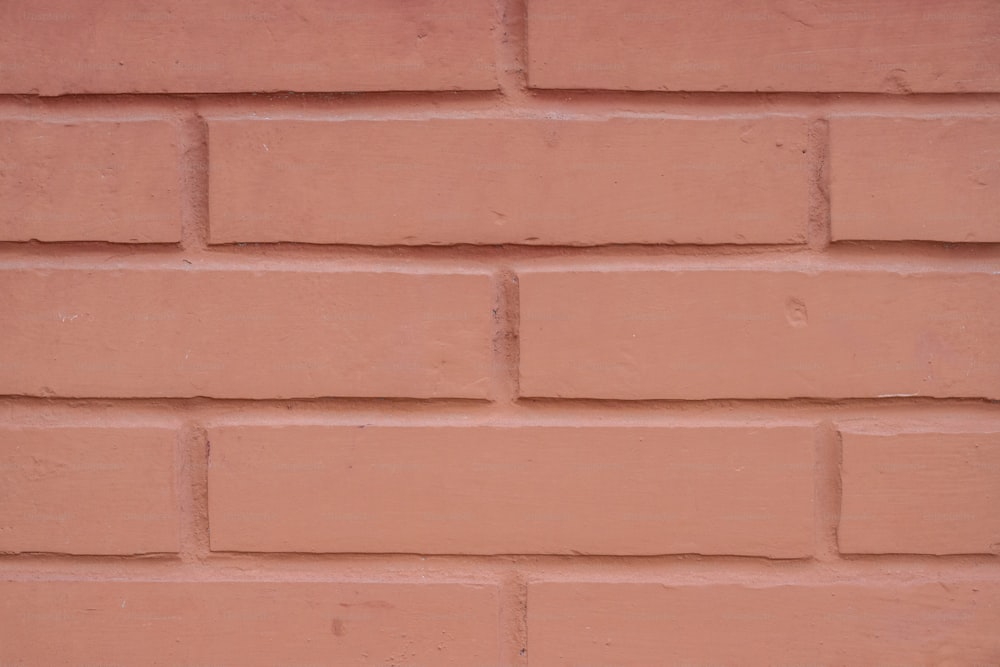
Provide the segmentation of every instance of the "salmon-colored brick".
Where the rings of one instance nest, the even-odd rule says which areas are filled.
[[[0,93],[30,93],[49,95],[92,93],[167,93],[294,91],[306,92],[345,91],[491,89],[496,87],[491,32],[495,18],[492,3],[455,0],[417,0],[400,4],[391,0],[294,0],[278,3],[261,0],[164,0],[153,4],[122,0],[106,0],[97,4],[83,4],[75,0],[34,0],[30,3],[4,3],[0,8],[0,24],[4,25],[5,38],[0,44]]]
[[[1000,607],[996,603],[1000,588],[995,581],[947,581],[905,584],[684,585],[652,583],[608,583],[544,582],[528,584],[528,645],[532,664],[551,665],[724,665],[728,666],[815,665],[990,664],[1000,652]]]
[[[959,117],[924,119],[908,118],[842,117],[831,120],[830,158],[832,235],[834,240],[915,240],[1000,242],[1000,118]]]
[[[211,241],[217,243],[244,241],[294,241],[314,243],[385,244],[510,243],[584,245],[616,243],[804,243],[809,210],[809,173],[805,121],[795,118],[764,117],[707,121],[619,118],[609,120],[465,119],[346,121],[210,121],[210,158]]]
[[[667,3],[656,0],[626,0],[610,3],[593,0],[531,0],[528,4],[528,73],[530,85],[540,88],[697,91],[938,92],[999,91],[1000,87],[1000,43],[994,38],[1000,30],[1000,5],[990,0],[955,0],[944,5],[900,0],[888,0],[875,3],[862,0],[684,0]]]
[[[175,486],[175,434],[169,430],[144,428],[63,428],[5,427],[0,430],[0,552],[55,552],[81,554],[127,554],[177,551],[179,516]]]
[[[767,428],[377,427],[262,427],[215,428],[209,433],[212,457],[208,481],[213,548],[218,550],[300,552],[509,553],[587,553],[610,554],[710,553],[797,557],[812,553],[813,446],[811,428]]]
[[[113,121],[45,122],[22,120],[0,120],[0,241],[108,241],[126,243],[175,242],[180,240],[180,171],[176,129],[170,123],[159,121]]]
[[[420,583],[232,582],[62,581],[0,583],[0,625],[4,630],[4,641],[0,643],[0,663],[56,666],[111,664],[127,667],[150,665],[244,665],[248,666],[352,664],[419,664],[498,665],[497,594],[491,585]]]
[[[523,396],[637,399],[665,399],[919,396],[1000,398],[1000,348],[992,343],[1000,333],[1000,278],[992,273],[895,273],[876,271],[748,271],[744,270],[628,271],[524,272],[520,273],[520,389]]]
[[[904,433],[883,435],[843,432],[842,507],[838,537],[841,551],[848,553],[925,553],[932,554],[1000,552],[1000,515],[996,510],[1000,500],[1000,431],[975,433]]]
[[[491,357],[491,291],[489,275],[295,270],[230,270],[160,269],[134,270],[12,269],[0,272],[0,305],[6,317],[6,344],[0,352],[0,394],[131,397],[135,396],[269,398],[332,396],[456,397],[483,398],[487,394]]]
[[[491,666],[1000,665],[1000,421],[991,417],[1000,398],[1000,187],[996,157],[1000,123],[1000,0],[617,0],[101,0],[0,0],[0,666]]]

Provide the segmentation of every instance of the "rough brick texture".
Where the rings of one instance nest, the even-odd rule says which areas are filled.
[[[180,241],[181,205],[178,133],[169,123],[157,121],[117,122],[42,122],[22,120],[0,121],[0,146],[4,150],[0,162],[0,241],[106,241],[126,243],[175,242]]]
[[[392,0],[342,0],[332,4],[321,0],[294,0],[277,4],[263,0],[217,0],[209,4],[195,0],[168,0],[154,4],[112,0],[92,7],[73,0],[37,0],[29,4],[5,3],[0,9],[0,21],[5,27],[5,39],[0,47],[0,92],[51,95],[90,93],[202,93],[280,91],[488,90],[496,87],[491,38],[495,13],[489,3],[457,0],[420,0],[401,6]]]
[[[456,665],[477,667],[691,665],[995,665],[1000,661],[1000,9],[998,0],[281,0],[7,0],[0,11],[0,666]]]
[[[805,428],[730,429],[708,428],[391,428],[348,427],[230,428],[211,431],[209,491],[213,549],[261,551],[452,553],[596,553],[600,554],[735,553],[785,557],[807,556],[812,549],[813,491],[812,434]]]
[[[489,372],[490,287],[487,276],[382,273],[215,270],[55,270],[12,270],[1,276],[8,289],[1,302],[8,321],[8,345],[0,355],[0,392],[11,394],[78,396],[206,396],[244,398],[338,396],[485,397]]]
[[[810,204],[805,122],[797,119],[770,118],[715,121],[624,119],[592,121],[522,120],[497,119],[389,121],[220,121],[210,124],[212,242],[263,241],[369,244],[512,243],[584,245],[614,243],[803,243]]]
[[[0,660],[13,664],[52,665],[113,664],[233,664],[259,666],[282,664],[460,664],[464,665],[497,664],[497,593],[489,585],[289,582],[65,582],[7,582],[0,584],[0,622],[7,637],[0,645]],[[34,641],[32,631],[39,626],[47,628],[47,642]]]
[[[1000,205],[1000,119],[959,117],[940,119],[850,117],[831,120],[831,147],[832,235],[835,240],[930,240],[960,242],[1000,242],[1000,217],[996,212]]]
[[[883,434],[843,433],[843,497],[838,536],[841,550],[848,553],[1000,553],[1000,517],[995,510],[1000,498],[1000,433],[993,431],[976,433],[915,433]]]
[[[990,273],[895,274],[886,272],[696,271],[569,271],[521,273],[521,392],[528,396],[645,399],[844,397],[875,397],[891,395],[1000,398],[1000,349],[988,343],[1000,336],[1000,312],[988,306],[1000,302],[1000,276]]]
[[[531,0],[528,4],[528,78],[534,88],[697,91],[794,91],[894,93],[999,91],[1000,87],[1000,44],[994,39],[1000,27],[1000,6],[989,0],[958,0],[942,5],[902,0],[873,3],[860,0],[747,0],[683,0],[666,4],[657,0],[626,0],[613,3],[573,0]]]
[[[21,552],[59,552],[81,554],[125,554],[178,551],[179,516],[175,474],[176,434],[166,429],[127,428],[6,428],[0,429],[0,485],[3,501],[0,505],[0,551]]]
[[[1000,621],[1000,608],[996,603],[1000,588],[995,581],[945,582],[930,584],[852,584],[760,586],[738,585],[667,585],[656,583],[530,583],[528,593],[528,641],[536,664],[610,664],[628,666],[659,664],[765,665],[774,664],[989,664],[1000,651],[1000,638],[993,630]]]

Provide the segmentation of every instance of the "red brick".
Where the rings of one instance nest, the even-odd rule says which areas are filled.
[[[838,665],[991,664],[1000,652],[1000,607],[996,603],[1000,588],[995,582],[944,581],[908,584],[853,584],[757,586],[743,585],[677,585],[654,583],[531,583],[528,592],[528,646],[532,664],[637,666],[642,665]]]
[[[845,432],[843,436],[842,490],[842,509],[838,536],[841,551],[848,553],[925,553],[932,554],[1000,552],[1000,516],[996,511],[1000,501],[1000,432],[966,433],[905,433],[882,435]]]
[[[299,91],[304,92],[343,91],[489,89],[496,88],[491,32],[495,18],[492,3],[455,0],[420,0],[400,4],[391,0],[294,0],[278,3],[261,0],[166,0],[145,6],[129,0],[106,0],[95,6],[72,0],[35,0],[29,5],[5,2],[0,8],[0,22],[5,28],[5,38],[0,45],[0,92],[51,95],[90,93],[142,93]]]
[[[481,119],[318,121],[210,121],[211,242],[270,241],[361,244],[508,243],[588,245],[615,243],[803,243],[808,216],[809,176],[805,121],[797,118],[766,117],[706,121],[621,118],[609,120]]]
[[[521,272],[520,277],[520,388],[523,396],[640,399],[773,398],[808,397],[831,398],[904,395],[1000,398],[1000,348],[993,343],[1000,334],[1000,310],[988,307],[1000,301],[1000,276],[987,273],[897,273],[869,271],[751,271],[747,270],[627,271]]]
[[[141,428],[61,428],[3,427],[0,436],[0,552],[56,552],[82,554],[127,554],[177,551],[179,518],[175,488],[175,436],[170,430]]]
[[[831,120],[831,147],[830,152],[832,237],[836,240],[915,240],[1000,242],[1000,219],[996,212],[1000,205],[1000,119],[959,117],[924,119],[908,118],[844,117]]]
[[[573,0],[532,0],[528,4],[528,77],[533,88],[702,91],[935,92],[999,91],[1000,85],[1000,6],[990,0],[957,0],[940,5],[902,0],[877,2],[830,0],[682,0],[665,4],[659,0],[623,0],[613,3]]]
[[[98,122],[44,122],[21,120],[0,121],[0,145],[4,153],[0,161],[0,240],[151,242],[175,242],[180,240],[180,177],[177,132],[169,123],[160,121]]]
[[[212,459],[209,476],[212,547],[218,550],[295,552],[512,553],[586,553],[609,554],[712,553],[795,557],[809,555],[812,547],[813,450],[811,429],[790,427],[767,428],[377,427],[247,427],[214,428],[210,433]]]
[[[0,622],[6,638],[0,644],[1,664],[66,665],[257,665],[408,664],[498,665],[497,600],[495,588],[486,585],[295,582],[130,582],[64,581],[60,582],[8,582],[0,584]]]
[[[248,271],[233,268],[226,270],[196,269],[38,269],[11,269],[0,272],[0,307],[6,315],[7,343],[0,352],[0,394],[131,397],[135,396],[267,398],[334,396],[454,397],[483,398],[487,394],[491,357],[491,289],[488,275],[397,273],[384,272]]]

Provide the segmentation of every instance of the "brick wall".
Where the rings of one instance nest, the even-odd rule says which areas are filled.
[[[69,1],[0,3],[0,416],[0,665],[535,665],[1000,664],[1000,5],[993,0],[848,2],[783,0],[527,0]]]

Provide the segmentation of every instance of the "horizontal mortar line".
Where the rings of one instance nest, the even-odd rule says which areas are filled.
[[[44,112],[40,114],[21,110],[6,113],[0,104],[0,121],[22,121],[58,123],[97,122],[181,121],[185,118],[196,116],[210,123],[248,121],[271,122],[369,122],[455,120],[524,120],[579,122],[598,122],[619,119],[678,121],[705,121],[791,119],[823,119],[856,117],[903,118],[914,119],[995,118],[1000,115],[1000,104],[995,108],[978,107],[967,110],[952,108],[925,110],[903,109],[883,109],[876,107],[769,107],[758,109],[673,109],[637,107],[630,109],[548,106],[541,107],[525,106],[495,108],[442,108],[436,105],[426,109],[411,107],[404,109],[327,109],[277,110],[245,109],[221,112],[208,109],[168,111],[160,115],[153,110],[125,113],[125,108],[114,114],[107,113],[91,114],[77,110],[71,113]]]
[[[581,105],[591,102],[609,103],[648,102],[652,104],[668,102],[692,106],[714,102],[721,105],[744,106],[750,103],[766,104],[772,106],[784,103],[806,105],[813,107],[834,107],[858,104],[907,107],[918,107],[924,105],[994,103],[1000,102],[1000,91],[966,91],[897,93],[893,92],[831,91],[781,91],[639,90],[629,90],[609,88],[537,88],[528,88],[529,97],[538,102],[560,102]]]
[[[359,271],[413,273],[441,271],[481,273],[499,270],[502,263],[514,271],[539,270],[675,270],[748,269],[804,271],[868,270],[883,272],[983,271],[996,272],[1000,267],[1000,243],[964,244],[914,242],[906,243],[835,243],[821,250],[804,245],[677,245],[531,246],[513,245],[363,246],[292,244],[254,244],[200,248],[72,243],[6,243],[0,243],[0,269],[135,269],[287,271]]]
[[[588,106],[530,105],[492,109],[444,109],[437,107],[426,109],[411,108],[398,110],[325,110],[315,109],[288,111],[241,110],[233,112],[215,112],[202,108],[198,113],[209,123],[246,121],[277,122],[371,122],[453,120],[484,120],[598,122],[621,119],[674,121],[711,121],[789,119],[820,119],[866,117],[922,119],[949,119],[964,118],[973,119],[996,118],[1000,113],[1000,104],[993,108],[978,107],[966,110],[953,107],[938,109],[883,109],[876,107],[820,107],[800,106],[730,109],[688,108],[676,109],[634,107],[630,109],[614,108],[592,108]]]
[[[113,426],[126,428],[151,427],[178,428],[193,421],[206,428],[226,426],[288,426],[483,427],[740,427],[795,426],[814,427],[823,419],[833,419],[846,426],[876,420],[882,428],[911,424],[926,428],[936,426],[956,431],[994,428],[1000,417],[1000,401],[985,399],[886,398],[881,399],[673,400],[619,401],[584,399],[521,399],[513,403],[468,399],[280,399],[88,398],[50,398],[8,395],[0,398],[0,407],[9,425],[27,427]]]
[[[52,396],[39,396],[23,394],[0,394],[0,403],[36,403],[40,407],[70,406],[74,407],[104,405],[129,405],[151,407],[161,407],[166,409],[183,408],[187,411],[212,406],[239,410],[256,406],[267,406],[284,409],[303,406],[338,407],[367,406],[371,408],[384,409],[388,407],[408,408],[421,407],[448,408],[465,410],[481,409],[494,404],[487,399],[446,397],[434,398],[335,396],[283,398],[243,398],[196,396],[185,397],[155,396],[148,397]]]
[[[627,401],[603,399],[520,399],[504,418],[515,424],[607,426],[679,425],[708,426],[716,424],[753,427],[774,426],[803,426],[816,427],[823,419],[833,419],[839,423],[855,422],[876,419],[918,424],[929,422],[945,424],[960,420],[976,419],[979,426],[987,426],[1000,417],[1000,401],[976,398],[941,398],[910,397],[904,398],[816,399],[717,399],[697,400],[659,399]]]
[[[510,257],[573,253],[603,254],[625,252],[654,255],[663,254],[695,254],[718,253],[728,254],[797,253],[816,254],[806,240],[795,242],[636,242],[632,241],[585,243],[552,242],[548,243],[498,242],[494,243],[456,242],[429,242],[417,244],[382,243],[354,243],[282,240],[255,241],[213,242],[199,252],[206,255],[278,256],[282,253],[325,256],[382,255],[393,257],[410,254],[415,255],[448,256],[474,254]],[[181,241],[161,242],[78,240],[0,240],[0,252],[7,254],[22,252],[47,253],[61,251],[69,253],[91,254],[119,253],[126,256],[141,254],[177,254],[183,251]],[[923,250],[952,254],[957,253],[1000,252],[1000,241],[872,240],[833,240],[823,253],[862,253]],[[537,224],[529,219],[524,224]]]
[[[802,584],[879,583],[890,585],[910,583],[932,583],[942,579],[1000,582],[1000,557],[993,555],[888,555],[849,560],[821,561],[808,559],[778,560],[759,557],[671,555],[667,556],[597,556],[535,555],[513,556],[375,554],[264,554],[236,556],[214,553],[201,562],[184,562],[174,558],[142,558],[30,554],[0,556],[0,576],[6,581],[280,581],[430,583],[499,583],[512,571],[520,573],[528,582],[567,581],[622,583],[666,583],[700,585],[739,583],[757,586]]]
[[[545,106],[523,105],[498,108],[448,109],[435,106],[427,109],[411,108],[394,110],[380,109],[327,110],[309,109],[291,112],[255,110],[252,114],[244,110],[233,112],[214,112],[204,108],[198,112],[208,122],[268,121],[279,122],[377,122],[447,120],[461,121],[466,120],[557,121],[574,122],[590,121],[599,122],[618,119],[700,121],[750,120],[776,118],[803,118],[817,115],[815,110],[799,108],[755,110],[707,110],[692,111],[656,109],[596,109],[549,105]],[[990,114],[978,113],[969,117],[979,117]]]
[[[7,255],[13,256],[17,253],[37,254],[39,256],[62,253],[85,256],[92,254],[106,257],[108,253],[117,253],[124,256],[143,255],[155,256],[160,255],[180,255],[182,251],[181,242],[142,242],[136,241],[126,242],[88,241],[48,241],[33,239],[24,241],[0,240],[0,256]]]
[[[429,558],[452,559],[536,559],[541,562],[570,559],[616,564],[623,560],[647,561],[652,563],[675,562],[682,563],[696,558],[699,562],[762,563],[779,565],[788,564],[820,564],[834,568],[838,562],[851,563],[885,562],[895,560],[900,561],[969,562],[1000,565],[1000,554],[990,553],[924,554],[891,553],[881,554],[840,554],[831,559],[808,556],[777,556],[690,552],[671,552],[644,554],[587,552],[569,549],[563,552],[528,552],[508,551],[465,553],[430,553],[415,551],[364,552],[348,551],[339,552],[311,551],[233,551],[219,550],[213,551],[201,562],[208,563],[214,560],[231,559],[255,560],[259,558],[321,560],[330,557],[353,559],[407,557],[424,559]]]
[[[96,564],[119,560],[123,562],[168,563],[174,564],[183,563],[222,567],[250,562],[307,562],[324,563],[338,561],[361,563],[372,560],[425,561],[429,559],[444,561],[492,562],[498,560],[539,559],[580,559],[617,561],[624,559],[685,562],[690,559],[732,562],[806,563],[815,561],[809,557],[774,557],[759,555],[720,554],[688,552],[653,554],[618,554],[588,553],[572,550],[557,553],[547,552],[496,552],[448,553],[409,551],[291,551],[213,550],[195,561],[184,560],[183,554],[171,552],[157,552],[126,554],[78,554],[44,551],[0,552],[0,561],[42,559],[74,562],[86,560]],[[969,554],[934,556],[943,559],[969,557]],[[996,556],[971,554],[972,557],[994,558]]]
[[[234,551],[216,550],[195,561],[184,561],[179,553],[165,552],[142,554],[75,554],[60,552],[0,552],[0,560],[8,563],[18,560],[38,562],[59,561],[105,565],[117,562],[144,563],[197,568],[214,568],[239,567],[247,563],[294,564],[329,564],[362,565],[383,564],[412,565],[458,563],[479,564],[506,562],[529,566],[575,563],[580,566],[616,566],[630,563],[635,566],[673,565],[694,568],[723,563],[736,565],[785,566],[803,569],[835,570],[855,567],[862,569],[870,565],[894,561],[902,564],[957,563],[994,566],[1000,565],[1000,554],[986,553],[924,554],[917,553],[843,554],[832,560],[809,557],[777,557],[723,553],[678,552],[657,554],[634,554],[588,553],[571,550],[563,553],[529,552],[487,553],[448,553],[392,551],[352,551],[332,552],[294,551]]]
[[[829,247],[825,250],[813,249],[796,252],[779,252],[736,254],[638,254],[608,253],[601,256],[573,253],[550,257],[538,257],[512,258],[508,260],[512,269],[519,272],[598,272],[713,271],[752,271],[813,273],[858,271],[884,274],[903,273],[965,272],[1000,273],[1000,250],[992,248],[979,250],[950,252],[946,249],[909,252],[840,248]]]
[[[552,243],[494,243],[446,242],[415,244],[390,244],[332,243],[292,241],[255,241],[212,243],[195,253],[183,250],[181,242],[162,242],[58,241],[33,239],[24,241],[0,241],[0,255],[14,255],[27,252],[43,257],[53,253],[106,256],[110,253],[126,257],[141,255],[167,255],[186,256],[190,254],[224,257],[265,257],[300,256],[324,258],[384,256],[393,259],[419,258],[423,256],[448,258],[470,256],[497,257],[542,256],[572,252],[605,253],[615,251],[630,251],[646,254],[683,254],[711,252],[728,253],[807,252],[811,250],[805,242],[790,243],[657,243],[613,242],[586,244]],[[961,244],[932,242],[923,245],[967,247],[995,246],[1000,250],[1000,243],[969,243]]]
[[[240,120],[327,121],[366,120],[493,119],[605,120],[615,118],[644,118],[668,120],[716,120],[779,117],[826,117],[839,115],[892,116],[921,118],[994,116],[1000,113],[1000,95],[941,94],[928,99],[918,96],[858,98],[849,94],[786,94],[794,97],[749,94],[678,93],[676,98],[654,93],[578,93],[553,91],[553,95],[502,96],[477,97],[466,94],[442,93],[438,96],[412,98],[372,97],[362,94],[323,99],[297,95],[285,96],[250,95],[238,101],[221,96],[150,96],[132,100],[124,96],[110,99],[84,96],[72,98],[36,98],[29,103],[19,96],[17,104],[0,98],[0,119],[61,122],[90,121],[166,120],[199,115],[214,121]]]
[[[803,396],[779,398],[771,397],[748,398],[724,397],[705,399],[618,399],[575,397],[519,397],[518,403],[524,405],[554,406],[561,405],[572,405],[577,407],[610,408],[646,407],[650,408],[678,406],[708,406],[726,409],[739,406],[775,407],[866,407],[904,405],[920,405],[924,407],[951,405],[986,405],[1000,407],[1000,400],[974,396],[956,396],[948,397],[891,395],[879,397],[815,397]]]
[[[867,253],[872,254],[882,252],[911,252],[915,251],[936,252],[943,254],[948,254],[965,252],[971,255],[981,250],[984,254],[989,253],[1000,252],[1000,242],[994,241],[965,241],[909,240],[865,240],[833,240],[827,248],[827,253]]]
[[[509,256],[572,252],[605,253],[628,251],[649,254],[672,254],[797,252],[815,254],[805,239],[799,241],[779,242],[718,242],[612,241],[585,243],[551,242],[501,242],[485,243],[464,241],[428,242],[413,244],[391,243],[355,243],[287,240],[256,240],[213,242],[200,251],[204,254],[265,255],[278,254],[282,252],[325,255],[338,254],[428,254],[479,253]],[[182,247],[182,241],[157,242],[83,240],[0,240],[0,252],[50,252],[58,250],[94,253],[117,252],[131,256],[137,253],[178,253]],[[824,252],[877,252],[922,250],[948,252],[1000,251],[1000,241],[974,241],[844,239],[832,241]],[[523,224],[539,224],[529,218]],[[727,222],[722,218],[714,222]],[[610,219],[609,224],[618,222]]]
[[[290,110],[282,109],[258,109],[220,110],[204,109],[175,111],[168,110],[161,114],[149,109],[127,113],[122,109],[111,115],[106,110],[92,115],[75,109],[73,113],[15,110],[6,112],[0,104],[0,121],[26,121],[55,123],[100,122],[168,121],[195,116],[211,123],[248,121],[271,122],[345,122],[368,121],[372,122],[450,120],[480,120],[603,121],[618,119],[634,119],[692,121],[750,120],[776,118],[801,118],[817,116],[817,111],[809,108],[717,110],[611,109],[596,109],[555,106],[454,107],[428,106],[410,106],[404,109],[330,109],[314,108]],[[964,113],[914,114],[915,118],[938,117],[988,117],[992,114],[981,112]]]
[[[503,104],[509,100],[500,88],[488,90],[313,92],[274,91],[227,93],[198,92],[102,93],[76,93],[57,95],[46,95],[11,93],[0,94],[0,115],[38,111],[60,115],[83,110],[114,117],[125,111],[148,111],[154,113],[166,110],[197,110],[203,108],[224,109],[234,107],[258,109],[268,107],[291,109],[303,106],[328,108],[351,107],[364,107],[374,104],[379,108],[423,106],[433,108],[442,106],[471,107]]]
[[[612,398],[519,396],[515,405],[522,408],[563,406],[617,408],[669,407],[674,406],[704,406],[728,409],[738,405],[761,407],[848,407],[890,405],[967,405],[971,404],[1000,406],[1000,400],[976,396],[916,396],[892,395],[880,397],[812,397],[808,396],[743,398],[739,397],[696,398],[685,399],[671,398],[627,399]],[[293,404],[306,405],[364,405],[373,407],[391,405],[407,406],[470,407],[494,405],[489,399],[453,397],[424,398],[414,397],[325,396],[311,397],[273,397],[263,398],[196,396],[74,396],[19,394],[0,394],[0,401],[36,401],[43,405],[96,403],[140,404],[151,403],[173,404],[190,408],[212,405],[225,405],[236,408],[264,405],[283,407]]]
[[[0,123],[9,122],[33,122],[45,124],[55,124],[74,125],[80,123],[130,123],[161,122],[173,124],[179,124],[192,117],[198,117],[194,110],[167,110],[163,111],[151,110],[129,111],[122,109],[115,113],[83,113],[61,114],[43,111],[39,113],[31,111],[19,111],[9,114],[0,103]]]
[[[72,106],[82,102],[106,104],[110,102],[127,104],[174,103],[178,100],[200,102],[238,103],[259,106],[270,103],[278,103],[291,106],[303,103],[345,103],[361,106],[371,101],[383,104],[394,102],[405,104],[424,101],[441,104],[451,100],[462,103],[472,100],[504,101],[511,97],[499,86],[493,89],[316,91],[306,92],[273,90],[232,92],[115,92],[45,95],[30,93],[0,93],[0,103],[27,105]],[[694,90],[627,90],[610,88],[528,87],[516,93],[519,100],[545,102],[553,100],[578,103],[593,99],[610,102],[645,100],[660,102],[669,101],[690,104],[712,101],[730,104],[765,103],[773,104],[784,101],[847,104],[856,102],[909,105],[927,104],[933,102],[1000,102],[1000,91],[883,92],[839,91],[729,91]]]

